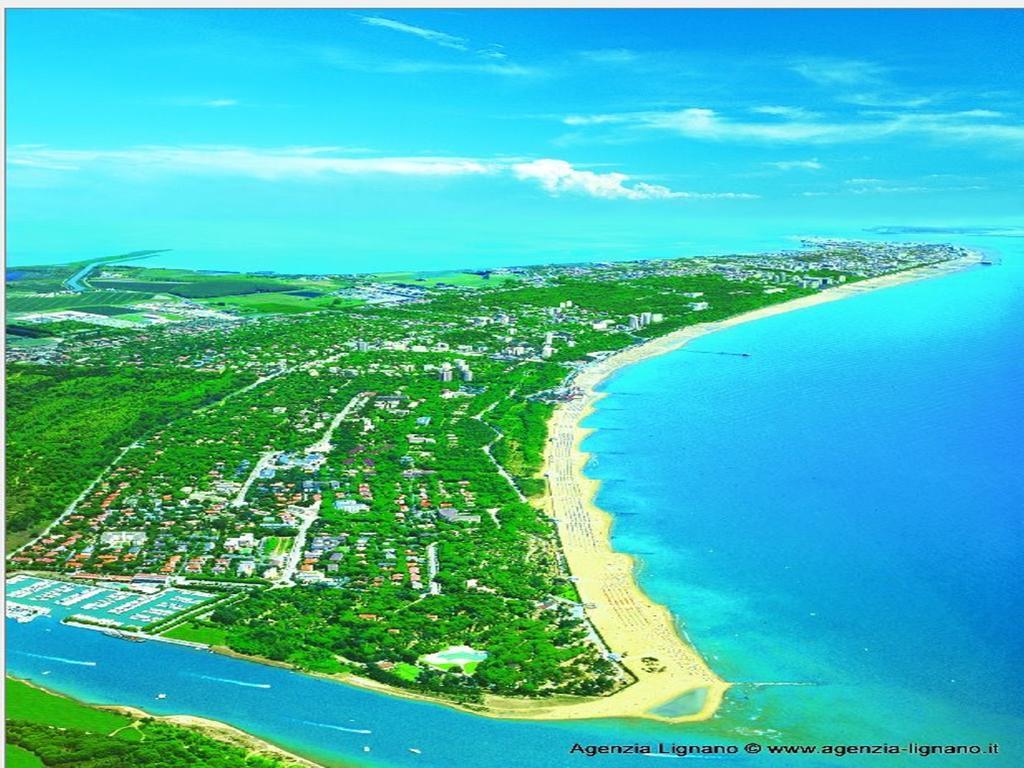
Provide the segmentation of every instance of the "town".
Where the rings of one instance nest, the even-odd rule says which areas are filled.
[[[103,263],[68,286],[59,268],[23,268],[9,281],[8,356],[11,443],[8,528],[17,547],[8,557],[9,570],[86,584],[153,586],[218,597],[203,610],[153,616],[138,629],[331,674],[351,674],[473,702],[485,693],[518,696],[607,694],[631,682],[588,623],[544,503],[546,481],[541,468],[548,420],[557,402],[576,397],[571,378],[593,360],[695,323],[708,322],[850,282],[961,257],[961,248],[815,240],[794,251],[761,255],[518,268],[388,281],[375,276],[224,276]],[[93,387],[110,381],[101,403]]]

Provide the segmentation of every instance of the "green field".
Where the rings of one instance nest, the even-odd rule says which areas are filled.
[[[95,291],[78,294],[70,294],[50,297],[21,294],[9,294],[7,298],[7,312],[12,313],[67,310],[93,311],[93,308],[106,308],[138,302],[152,297],[152,293],[143,293],[128,291]]]
[[[404,662],[402,662],[397,664],[392,670],[393,673],[400,678],[405,680],[412,681],[418,677],[421,671],[418,667]]]
[[[6,342],[10,348],[15,348],[19,349],[44,346],[57,343],[57,339],[53,336],[41,337],[27,337],[8,334],[6,338]]]
[[[220,297],[203,302],[209,306],[218,309],[235,310],[248,313],[271,314],[294,314],[329,309],[340,309],[357,305],[359,301],[333,296],[305,297],[282,291]]]
[[[457,272],[431,273],[401,272],[381,273],[372,276],[381,282],[402,283],[425,287],[431,287],[441,284],[463,287],[500,287],[505,280],[515,279],[508,275],[504,275],[494,278],[486,278],[479,274],[455,271]]]
[[[32,753],[19,747],[11,745],[5,745],[5,757],[4,764],[9,768],[43,768],[44,764],[39,758]]]
[[[293,537],[288,537],[270,536],[265,539],[262,544],[264,553],[269,557],[276,555],[285,554],[290,548],[293,541]]]
[[[145,718],[134,718],[82,704],[71,699],[34,688],[18,680],[6,678],[6,727],[5,764],[19,768],[37,768],[41,766],[77,766],[81,768],[168,768],[182,766],[193,768],[284,768],[284,763],[272,757],[252,754],[248,750],[224,743],[191,729]]]
[[[65,697],[56,695],[31,686],[21,681],[8,677],[6,681],[6,718],[65,728],[73,728],[89,732],[107,734],[131,724],[133,720],[126,716],[90,707]]]
[[[132,313],[132,310],[123,306],[116,306],[102,305],[88,308],[90,313],[108,316],[112,316],[128,315]]]
[[[115,289],[159,293],[167,293],[188,298],[208,298],[248,294],[262,292],[272,292],[292,287],[275,280],[244,277],[223,277],[215,276],[186,282],[176,281],[149,281],[129,279],[92,279],[88,283],[95,288]]]
[[[226,645],[227,632],[221,629],[194,622],[186,622],[162,634],[168,638],[213,645]]]

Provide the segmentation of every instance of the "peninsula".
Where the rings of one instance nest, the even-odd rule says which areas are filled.
[[[594,388],[619,368],[730,325],[960,268],[978,262],[978,255],[950,246],[815,240],[793,251],[747,256],[512,268],[472,273],[377,275],[234,275],[99,263],[84,274],[81,265],[20,268],[8,284],[9,451],[8,611],[22,621],[46,614],[96,631],[195,645],[497,717],[541,719],[644,717],[680,722],[712,717],[728,688],[683,635],[676,617],[649,599],[636,584],[631,557],[609,547],[610,517],[592,503],[597,484],[584,476],[583,421],[600,395]]]

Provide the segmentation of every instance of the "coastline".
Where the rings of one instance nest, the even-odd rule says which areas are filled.
[[[557,524],[562,549],[590,622],[611,652],[616,653],[637,682],[604,698],[558,707],[556,716],[565,719],[609,717],[644,718],[676,723],[711,719],[731,685],[717,676],[685,635],[681,625],[666,607],[652,602],[637,583],[632,555],[615,551],[610,544],[613,516],[595,504],[601,481],[587,477],[584,470],[591,455],[582,450],[582,442],[594,430],[580,426],[606,394],[596,388],[623,367],[679,349],[695,339],[740,324],[873,291],[961,271],[980,262],[978,253],[967,257],[851,283],[714,322],[692,325],[629,348],[582,367],[571,382],[584,393],[581,397],[560,405],[551,418],[543,472],[548,479],[547,508]],[[684,715],[660,714],[656,711],[685,696],[703,690],[699,711]],[[657,658],[657,663],[644,663],[644,659]]]
[[[275,758],[291,766],[300,766],[304,768],[322,768],[321,764],[309,760],[235,727],[216,720],[189,715],[154,715],[140,708],[123,705],[99,705],[81,701],[65,694],[56,692],[32,681],[9,674],[10,678],[50,695],[74,701],[87,707],[119,713],[134,719],[151,719],[195,730],[210,738],[242,749],[253,755]]]
[[[191,715],[179,715],[157,716],[135,707],[116,705],[99,707],[100,708],[125,714],[134,718],[148,718],[198,731],[212,739],[243,749],[251,754],[278,759],[288,765],[306,768],[323,768],[321,764],[317,763],[281,748],[252,734],[220,721]]]
[[[556,696],[542,699],[519,699],[487,695],[481,704],[459,702],[437,695],[408,690],[351,674],[330,674],[301,671],[284,662],[240,654],[221,646],[210,646],[154,636],[145,639],[188,645],[235,658],[264,664],[393,696],[443,706],[484,717],[529,720],[574,720],[608,718],[643,718],[675,723],[706,720],[714,716],[731,684],[717,676],[693,646],[668,608],[652,602],[636,581],[632,556],[612,550],[610,536],[614,517],[597,506],[594,500],[601,484],[583,474],[589,457],[580,444],[593,430],[580,426],[604,395],[596,388],[621,368],[680,348],[694,339],[739,324],[888,287],[950,274],[978,264],[979,254],[972,256],[835,287],[714,322],[689,326],[633,346],[581,367],[570,382],[583,391],[583,397],[560,405],[550,419],[543,472],[550,478],[549,491],[543,502],[557,522],[561,547],[584,604],[589,620],[607,648],[618,656],[635,681],[610,695],[601,697]],[[219,721],[178,714],[159,719],[215,729],[241,738],[250,736]],[[655,711],[691,695],[698,710],[682,716]],[[318,765],[252,736],[252,742],[296,759],[300,765]],[[644,657],[658,660],[644,665]]]

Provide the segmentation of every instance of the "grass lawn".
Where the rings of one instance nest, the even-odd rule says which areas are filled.
[[[19,747],[11,745],[5,745],[5,756],[4,765],[8,768],[43,768],[44,765],[40,759],[32,753]]]
[[[283,314],[302,313],[326,309],[339,309],[356,305],[359,301],[333,296],[306,297],[283,291],[220,297],[205,301],[208,306],[217,309],[231,309],[248,313],[273,314]]]
[[[108,307],[129,304],[145,300],[151,297],[152,293],[142,293],[130,291],[112,290],[114,291],[93,291],[77,294],[70,294],[51,297],[21,294],[8,294],[6,307],[7,313],[34,312],[68,310],[91,311],[92,307]]]
[[[507,275],[494,278],[486,278],[477,274],[461,272],[427,273],[402,272],[374,274],[375,278],[381,282],[405,283],[425,287],[435,286],[439,283],[462,287],[499,287],[507,279],[514,279]]]
[[[472,675],[481,662],[487,657],[487,653],[467,646],[454,646],[447,649],[421,657],[420,661],[440,670],[448,671],[459,667],[464,675]]]
[[[108,734],[131,723],[131,719],[123,715],[90,707],[68,698],[37,689],[21,681],[8,677],[6,681],[6,717],[10,719],[30,721],[36,723],[68,728],[74,728],[94,733]]]
[[[10,335],[6,337],[8,347],[20,348],[44,346],[56,343],[57,339],[53,337],[30,338]]]
[[[443,663],[427,662],[430,666],[443,671],[449,671],[455,668],[460,667],[464,675],[471,675],[474,673],[480,662],[472,661],[463,664],[451,663]]]
[[[227,632],[218,628],[206,626],[192,622],[187,622],[161,635],[169,638],[213,645],[226,645]]]
[[[263,540],[262,544],[263,552],[267,557],[271,557],[287,553],[292,545],[293,537],[282,537],[270,536]]]
[[[132,291],[146,291],[152,293],[166,293],[194,299],[222,297],[266,291],[270,292],[285,288],[286,284],[272,279],[241,276],[210,276],[194,273],[185,280],[152,280],[130,279],[90,278],[89,283],[93,288],[118,289]]]
[[[421,671],[418,667],[402,662],[397,664],[392,670],[395,675],[403,680],[412,681],[418,677]]]

